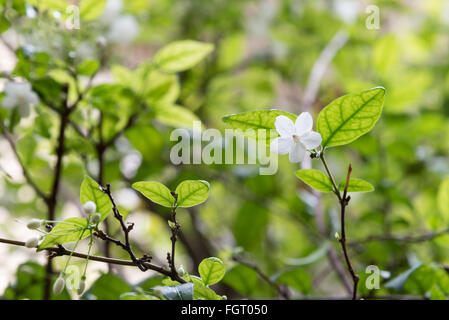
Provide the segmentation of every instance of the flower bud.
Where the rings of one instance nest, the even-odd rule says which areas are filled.
[[[93,214],[91,217],[91,219],[90,219],[93,224],[97,224],[101,219],[101,214],[97,212],[98,213]]]
[[[178,273],[181,277],[185,275],[186,274],[184,269],[182,265],[180,265],[177,270]]]
[[[57,295],[61,294],[63,290],[65,285],[65,281],[63,277],[61,276],[59,276],[55,282],[53,286],[53,291],[55,295]]]
[[[38,245],[38,241],[39,243],[40,238],[36,236],[30,238],[25,242],[25,246],[28,248],[36,248]]]
[[[96,208],[96,204],[92,201],[90,201],[86,202],[83,206],[83,209],[86,214],[91,214],[95,212]]]
[[[39,219],[31,219],[27,224],[27,228],[33,230],[37,229],[43,225],[44,223],[44,221]]]
[[[221,296],[223,300],[227,300],[227,296],[226,295],[222,295],[224,296]]]
[[[80,295],[84,292],[85,288],[85,284],[86,285],[84,280],[81,280],[78,287],[77,292],[78,295]]]

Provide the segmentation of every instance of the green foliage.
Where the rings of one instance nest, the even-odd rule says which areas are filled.
[[[317,128],[323,139],[322,144],[323,147],[329,147],[343,145],[350,143],[371,130],[381,115],[384,102],[385,88],[374,88],[369,90],[344,96],[337,99],[332,102],[321,111],[318,117]]]
[[[210,186],[208,182],[203,180],[185,180],[179,184],[176,188],[175,192],[177,196],[177,201],[176,203],[178,207],[186,208],[198,205],[206,201],[209,195]]]
[[[304,169],[296,171],[296,175],[297,177],[311,187],[317,190],[324,192],[333,192],[333,187],[331,181],[324,173],[318,170],[312,169]]]
[[[171,207],[175,204],[175,200],[170,191],[167,187],[160,183],[155,181],[146,181],[144,182],[137,182],[132,185],[134,189],[140,192],[147,198],[156,203],[166,207]]]
[[[369,192],[374,191],[374,187],[369,183],[361,179],[353,178],[352,177],[349,181],[347,191],[350,192]],[[346,185],[346,181],[340,183],[338,187],[340,191],[344,191]]]
[[[154,58],[154,62],[156,66],[165,72],[179,72],[184,71],[193,67],[207,56],[213,49],[213,45],[191,40],[185,40],[183,41],[176,41],[164,47],[157,52]]]
[[[101,222],[110,214],[112,209],[112,205],[110,200],[108,196],[102,191],[99,184],[91,178],[87,176],[85,176],[80,188],[80,200],[82,204],[84,204],[89,201],[95,202],[97,210],[101,215]]]
[[[107,0],[81,0],[80,3],[80,14],[82,19],[88,21],[94,20],[98,18],[102,13],[106,5]]]
[[[91,299],[94,298],[98,300],[116,300],[120,299],[122,294],[129,292],[131,289],[130,285],[125,281],[119,277],[115,275],[110,273],[106,273],[101,275],[84,294],[82,298],[87,298]]]
[[[218,282],[224,277],[226,270],[222,261],[216,257],[212,257],[203,260],[200,264],[198,268],[199,273],[203,282],[206,286],[214,284]]]
[[[87,238],[90,234],[87,229],[88,225],[88,221],[84,218],[79,218],[75,217],[66,219],[58,223],[45,237],[43,241],[39,246],[38,251],[51,247],[55,245],[60,244],[75,242],[81,239]]]
[[[193,288],[195,286],[191,283],[184,283],[186,284],[182,284],[171,286],[167,286],[157,287],[155,288],[156,290],[160,290],[162,294],[166,299],[171,300],[193,300]]]
[[[228,124],[232,128],[238,130],[243,130],[242,134],[246,136],[268,144],[272,140],[278,136],[275,130],[274,124],[277,117],[281,115],[287,116],[294,121],[296,120],[296,116],[288,112],[279,110],[269,110],[265,111],[254,111],[231,115],[223,117],[223,121]],[[260,132],[263,136],[259,137]]]

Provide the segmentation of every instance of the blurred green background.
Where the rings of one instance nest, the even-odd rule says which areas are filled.
[[[344,288],[349,279],[335,234],[339,229],[338,205],[332,194],[316,194],[294,176],[297,166],[280,155],[278,173],[270,176],[260,176],[256,165],[173,165],[170,161],[170,133],[176,125],[176,118],[155,119],[150,111],[141,111],[132,127],[124,129],[123,124],[134,109],[132,97],[127,92],[139,87],[140,72],[158,49],[174,40],[191,39],[215,44],[215,50],[200,64],[167,80],[169,89],[162,93],[165,98],[195,114],[207,128],[226,129],[221,117],[232,113],[277,108],[297,114],[308,110],[315,119],[319,111],[334,99],[346,93],[382,86],[387,90],[383,115],[373,130],[355,142],[327,153],[328,162],[338,179],[344,179],[348,163],[352,163],[354,175],[367,180],[376,187],[374,192],[353,196],[347,215],[347,233],[352,263],[362,279],[358,292],[367,298],[382,297],[445,298],[449,293],[449,277],[446,271],[449,264],[449,190],[442,183],[449,174],[449,1],[265,0],[109,0],[100,18],[81,22],[79,30],[68,30],[64,25],[66,1],[18,1],[0,0],[1,20],[0,70],[31,82],[41,97],[58,94],[58,83],[69,82],[73,95],[77,86],[67,69],[78,67],[86,59],[98,62],[101,68],[93,80],[93,89],[72,117],[83,129],[96,131],[99,110],[105,114],[103,133],[107,138],[124,131],[104,156],[103,183],[110,183],[120,205],[131,212],[127,220],[135,223],[131,241],[139,254],[149,252],[163,263],[170,244],[170,231],[166,222],[169,212],[141,200],[130,188],[130,183],[145,180],[158,180],[173,188],[183,179],[204,179],[211,183],[211,192],[207,203],[193,209],[179,209],[178,218],[182,228],[177,261],[194,274],[201,259],[211,256],[222,257],[228,271],[217,292],[232,298],[277,298],[277,292],[258,276],[256,271],[232,259],[237,254],[283,285],[288,285],[293,297],[348,297],[351,291]],[[31,232],[18,222],[33,217],[46,218],[46,207],[24,180],[11,149],[3,138],[0,142],[0,235],[5,238],[25,239]],[[55,113],[39,104],[31,118],[23,119],[15,128],[19,153],[34,178],[44,190],[49,190],[57,131]],[[40,298],[42,267],[34,264],[20,265],[31,260],[43,265],[46,257],[26,249],[1,244],[0,249],[0,290],[6,298]],[[67,134],[67,152],[58,204],[58,217],[77,216],[79,186],[85,173],[98,177],[96,149],[72,130]],[[101,274],[108,271],[105,264],[93,263],[89,266],[88,280],[91,298],[119,298],[122,293],[153,286],[161,280],[133,268],[117,267],[112,270],[119,278]],[[367,265],[377,265],[381,271],[380,290],[369,290],[364,283]],[[380,27],[372,29],[369,20],[378,8]],[[318,161],[308,160],[301,165],[323,169]],[[114,257],[127,258],[118,248],[110,247]],[[63,266],[65,257],[57,257],[54,263],[56,270]],[[111,230],[118,229],[115,221],[109,219]],[[408,271],[406,275],[398,281],[396,277]],[[95,253],[102,254],[100,244]]]

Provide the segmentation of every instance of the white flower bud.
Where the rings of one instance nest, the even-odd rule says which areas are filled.
[[[182,265],[180,265],[177,270],[178,273],[181,277],[185,275],[185,271]]]
[[[90,201],[86,202],[83,206],[83,209],[86,214],[91,214],[95,212],[96,208],[96,204],[92,201]]]
[[[36,236],[30,238],[25,242],[25,246],[28,248],[36,248],[38,245],[38,241],[39,243],[40,238]]]
[[[63,277],[61,276],[59,276],[57,280],[55,282],[53,286],[53,291],[55,295],[57,295],[61,294],[63,290],[65,285],[65,281]]]
[[[223,300],[227,300],[227,296],[226,295],[222,295],[224,296],[221,296]]]
[[[78,287],[77,292],[78,295],[80,295],[84,292],[85,288],[85,284],[86,285],[84,280],[81,280]]]
[[[93,214],[91,217],[91,221],[93,224],[97,224],[101,219],[101,214],[97,212],[98,213]]]
[[[44,223],[44,221],[39,219],[31,219],[27,224],[27,228],[33,230],[37,229],[43,225]]]

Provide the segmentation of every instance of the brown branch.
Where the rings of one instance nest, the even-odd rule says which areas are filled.
[[[167,259],[173,275],[173,277],[179,277],[176,267],[175,260],[175,253],[177,237],[180,230],[180,226],[177,221],[176,216],[176,206],[177,199],[178,197],[176,193],[172,192],[172,194],[175,200],[175,202],[172,209],[171,216],[171,222],[173,223],[170,227],[172,234],[170,239],[171,241],[171,253],[167,253]]]
[[[127,260],[118,259],[93,255],[89,255],[77,252],[73,252],[71,257],[75,257],[85,259],[89,258],[89,260],[107,263],[116,265],[129,266],[138,266],[135,262]],[[44,249],[46,251],[50,253],[51,257],[68,255],[72,252],[62,247],[53,247]],[[141,262],[147,269],[152,270],[167,276],[171,276],[171,271],[148,262]],[[25,246],[25,242],[13,240],[8,239],[0,238],[0,243],[4,243],[19,246]]]
[[[352,170],[351,164],[349,164],[348,171],[344,190],[343,195],[340,199],[341,215],[341,236],[339,239],[344,255],[348,270],[351,275],[354,284],[353,289],[352,299],[355,300],[357,299],[357,288],[359,277],[354,271],[348,255],[346,244],[345,220],[345,209],[348,204],[350,200],[350,196],[347,196],[348,187],[349,185],[350,177]]]

